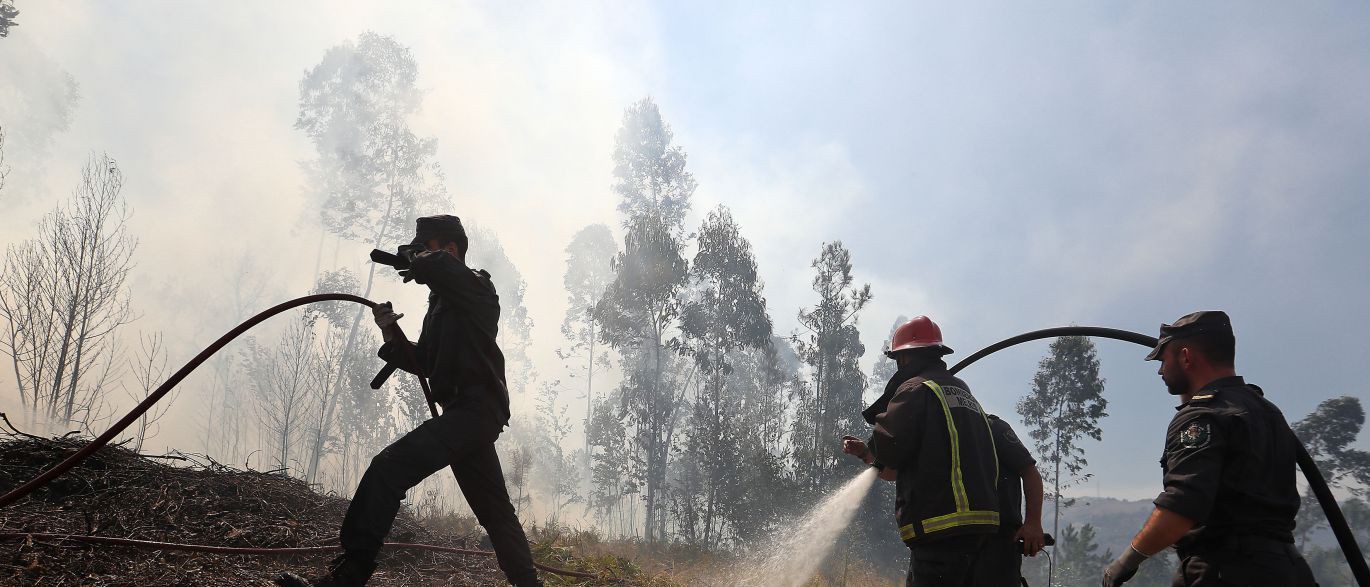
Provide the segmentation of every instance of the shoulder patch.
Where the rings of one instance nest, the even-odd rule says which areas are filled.
[[[1180,442],[1183,447],[1188,448],[1198,448],[1207,444],[1211,435],[1211,423],[1201,420],[1195,420],[1187,425],[1181,432],[1180,437]]]

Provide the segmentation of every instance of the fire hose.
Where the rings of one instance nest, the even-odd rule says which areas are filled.
[[[1302,442],[1295,436],[1294,441],[1297,448],[1297,462],[1317,498],[1359,586],[1370,587],[1370,569],[1343,514],[1323,476]],[[1067,336],[1086,336],[1120,340],[1154,348],[1159,341],[1154,337],[1130,331],[1098,327],[1057,327],[1029,332],[996,343],[977,352],[956,364],[949,371],[954,374],[982,358],[1000,350],[1026,342],[1047,338]]]
[[[132,410],[101,435],[66,459],[27,482],[0,497],[0,508],[7,507],[71,469],[107,444],[145,413],[194,370],[238,336],[269,318],[288,310],[313,303],[329,301],[349,301],[373,308],[378,304],[362,297],[349,294],[318,294],[297,298],[277,305],[253,316],[222,336],[178,370]],[[33,538],[66,540],[164,550],[178,550],[227,554],[288,555],[338,551],[342,546],[286,548],[237,548],[182,544],[92,536],[27,533],[0,534],[0,541]],[[388,548],[493,556],[494,552],[451,548],[431,545],[400,543],[385,543]],[[595,578],[594,574],[557,568],[534,562],[536,567],[549,573],[582,578]],[[418,376],[433,418],[438,416],[437,408],[425,377]],[[411,353],[410,363],[417,364],[399,326],[395,323],[395,331],[402,346]]]

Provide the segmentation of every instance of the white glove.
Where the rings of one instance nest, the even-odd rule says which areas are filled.
[[[381,330],[384,342],[390,342],[394,336],[394,333],[398,320],[405,315],[395,313],[391,302],[388,301],[377,305],[373,309],[373,313],[374,321]]]

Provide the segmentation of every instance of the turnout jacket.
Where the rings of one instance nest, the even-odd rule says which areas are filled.
[[[896,493],[896,517],[902,539],[909,547],[933,542],[949,536],[994,533],[999,525],[997,482],[998,464],[990,425],[982,408],[972,395],[967,384],[949,373],[941,360],[915,373],[910,369],[898,371],[888,384],[884,395],[862,414],[876,426],[869,445],[878,464],[897,469]]]
[[[398,365],[405,371],[428,376],[435,401],[446,404],[456,399],[483,402],[495,409],[501,417],[501,424],[507,424],[509,417],[509,396],[506,387],[504,357],[496,341],[500,312],[499,299],[489,273],[471,269],[459,258],[443,251],[415,257],[406,275],[430,288],[429,305],[417,343],[411,343],[418,366],[409,362],[407,352],[395,341],[384,344],[378,353],[381,358]]]

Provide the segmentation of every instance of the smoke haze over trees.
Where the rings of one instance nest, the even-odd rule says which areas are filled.
[[[499,292],[514,419],[498,446],[524,520],[593,529],[605,536],[741,552],[787,529],[796,515],[860,469],[840,454],[839,435],[870,430],[857,416],[894,370],[878,352],[904,315],[930,314],[963,354],[1015,333],[1074,322],[1144,331],[1193,309],[1222,306],[1237,320],[1240,369],[1286,411],[1334,480],[1351,516],[1367,515],[1359,333],[1370,327],[1359,255],[1370,246],[1363,230],[1370,42],[1348,19],[1282,9],[1232,20],[1199,13],[1192,20],[1230,32],[1204,41],[1176,34],[1174,19],[1154,6],[1118,13],[1090,8],[1049,23],[1019,8],[955,19],[960,8],[816,7],[802,19],[745,6],[714,7],[706,20],[689,7],[633,6],[614,11],[421,5],[351,11],[301,4],[267,16],[236,6],[167,5],[134,11],[92,4],[0,1],[0,230],[7,255],[2,281],[0,409],[48,427],[96,432],[214,338],[264,307],[308,292],[346,292],[394,303],[409,336],[417,336],[428,291],[366,261],[366,251],[408,242],[416,215],[458,213],[471,233],[470,265],[489,270]],[[126,436],[146,453],[175,448],[299,477],[327,490],[349,495],[370,456],[429,415],[420,388],[402,372],[373,392],[378,338],[361,308],[335,303],[277,317],[230,346],[184,382],[173,405]],[[1038,365],[1047,345],[998,354],[964,373],[986,410],[1056,431],[1033,451],[1049,484],[1059,463],[1062,501],[1103,494],[1142,500],[1160,490],[1155,458],[1173,402],[1130,344],[1077,342],[1070,361]],[[860,514],[846,551],[897,571],[901,560],[890,484],[879,483]],[[1062,568],[1124,547],[1087,519],[1070,531],[1082,543],[1061,549]],[[438,475],[409,495],[415,509],[465,511],[452,479]],[[54,253],[93,249],[56,223],[100,217],[110,219],[100,257]],[[1311,501],[1302,510],[1300,539],[1314,545],[1325,530]],[[1269,267],[1284,267],[1301,287],[1269,283]],[[1326,378],[1316,391],[1280,362]],[[721,17],[756,27],[747,36],[718,26]],[[957,228],[934,246],[923,237],[940,224]],[[1271,52],[1271,34],[1308,41]],[[1068,381],[1099,393],[1066,401]],[[829,26],[867,31],[860,39],[831,34]],[[962,39],[989,33],[989,45],[968,47]],[[949,28],[927,30],[929,15]]]

